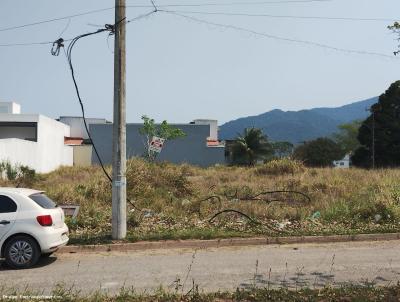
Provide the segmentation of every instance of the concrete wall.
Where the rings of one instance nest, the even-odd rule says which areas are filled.
[[[30,167],[34,169],[39,172],[40,168],[40,163],[39,161],[40,157],[38,153],[38,143],[19,139],[11,139],[0,139],[0,161],[9,161],[13,165],[25,165]]]
[[[69,146],[65,146],[64,141],[65,136],[70,136],[70,130],[68,126],[45,116],[40,116],[38,126],[38,144],[40,156],[40,166],[42,167],[42,171],[48,172],[53,170],[62,165],[67,166],[73,166],[73,148]]]
[[[166,142],[163,149],[158,158],[159,161],[168,161],[174,163],[188,163],[205,167],[217,164],[225,164],[224,148],[211,147],[207,147],[207,139],[210,135],[210,125],[204,125],[180,124],[172,125],[181,129],[186,133],[185,137]],[[109,164],[112,162],[112,124],[95,125],[93,123],[90,127],[90,131],[94,142],[104,163]],[[127,124],[127,156],[130,157],[143,155],[145,151],[145,138],[138,133],[143,124]],[[92,158],[93,163],[99,163],[93,151]]]
[[[90,145],[80,145],[76,146],[73,146],[73,158],[74,158],[73,162],[74,166],[90,166],[92,162],[92,146]]]
[[[196,125],[209,125],[210,133],[208,139],[213,140],[218,140],[218,122],[217,120],[203,119],[197,119],[192,122]]]
[[[12,139],[0,139],[0,161],[7,160],[14,164],[19,164],[26,165],[34,169],[40,173],[46,173],[54,170],[61,166],[73,166],[73,151],[72,147],[64,145],[64,137],[70,135],[69,127],[66,125],[44,116],[36,115],[4,115],[0,114],[0,122],[8,121],[13,122],[37,122],[37,142],[32,142],[16,138]]]

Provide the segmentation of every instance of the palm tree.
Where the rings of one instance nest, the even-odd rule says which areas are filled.
[[[263,133],[261,129],[255,128],[254,127],[245,129],[243,135],[239,135],[235,140],[232,146],[232,158],[234,164],[245,165],[254,165],[258,160],[262,160],[273,153],[272,148],[267,138]]]

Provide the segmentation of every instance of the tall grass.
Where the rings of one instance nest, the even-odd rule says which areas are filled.
[[[283,222],[290,222],[284,227],[291,232],[316,233],[361,232],[400,229],[400,169],[363,170],[359,169],[308,169],[297,162],[283,161],[255,167],[220,167],[201,168],[188,165],[176,165],[165,163],[149,163],[139,159],[133,159],[128,161],[127,178],[128,214],[129,230],[134,233],[135,237],[146,238],[146,234],[177,233],[194,234],[201,237],[201,233],[207,234],[216,229],[232,233],[250,234],[263,234],[270,230],[249,224],[246,220],[236,216],[223,216],[213,224],[208,223],[208,218],[221,209],[234,209],[242,211],[261,222],[267,222],[276,226]],[[81,208],[78,218],[68,222],[73,235],[87,234],[96,235],[108,233],[111,227],[111,186],[99,167],[63,167],[51,173],[37,176],[31,187],[46,191],[48,195],[61,204],[79,204]],[[237,198],[254,195],[260,192],[270,190],[293,190],[303,192],[311,197],[312,202],[289,203],[295,199],[302,199],[298,196],[287,196],[287,202],[242,201]],[[15,185],[12,181],[0,180],[0,186]],[[215,199],[201,200],[213,195],[220,196],[221,204]]]

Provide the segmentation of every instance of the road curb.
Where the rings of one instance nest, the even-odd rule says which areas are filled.
[[[216,239],[210,240],[183,240],[153,241],[155,242],[144,241],[132,243],[120,243],[101,245],[88,245],[66,246],[59,249],[56,253],[80,253],[89,252],[134,251],[161,249],[181,249],[183,248],[198,249],[243,246],[254,246],[280,244],[320,243],[350,242],[371,241],[379,241],[400,240],[400,233],[388,233],[386,234],[368,234],[346,235],[314,236],[280,237],[267,237],[245,238]]]

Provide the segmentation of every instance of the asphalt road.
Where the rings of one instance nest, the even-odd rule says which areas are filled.
[[[396,284],[400,279],[400,241],[387,241],[385,242],[358,242],[323,244],[281,245],[217,248],[195,250],[185,249],[178,249],[101,253],[61,254],[42,260],[37,267],[27,270],[11,270],[2,265],[0,269],[0,285],[10,288],[29,288],[36,291],[42,291],[47,294],[58,284],[88,293],[100,290],[115,293],[123,287],[127,288],[132,287],[139,292],[155,290],[161,286],[169,290],[189,291],[194,282],[203,291],[232,290],[254,286],[260,286],[297,288],[308,286],[313,288],[328,285],[339,285],[350,282],[356,284],[374,283],[380,285]]]

